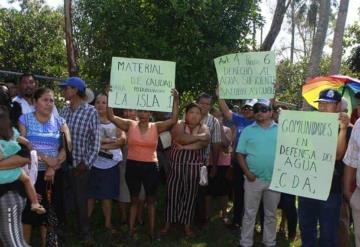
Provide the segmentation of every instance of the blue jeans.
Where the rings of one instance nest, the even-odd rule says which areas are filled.
[[[309,198],[299,197],[299,222],[301,234],[302,246],[305,247],[313,247],[317,246],[317,225],[319,221],[320,227],[320,233],[319,246],[324,247],[333,247],[337,246],[337,237],[339,222],[342,197],[340,193],[330,193],[327,201],[323,201]]]

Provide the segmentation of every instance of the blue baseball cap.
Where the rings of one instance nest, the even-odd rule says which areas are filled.
[[[340,102],[342,98],[341,94],[335,89],[325,89],[319,93],[319,99],[313,102],[321,102],[336,103]]]
[[[68,79],[64,81],[59,84],[60,87],[63,88],[67,86],[73,87],[77,89],[82,92],[85,92],[86,86],[85,82],[81,79],[78,77],[69,77]]]

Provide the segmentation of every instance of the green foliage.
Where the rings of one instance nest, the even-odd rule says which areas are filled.
[[[23,72],[30,72],[37,74],[52,76],[66,76],[66,58],[64,38],[63,19],[63,14],[59,11],[55,11],[44,5],[39,1],[24,1],[21,5],[21,10],[11,9],[0,9],[0,69]]]
[[[209,1],[169,0],[78,0],[75,2],[74,17],[74,24],[75,36],[79,51],[81,72],[88,79],[100,81],[108,81],[111,67],[111,57],[117,56],[143,58],[175,61],[177,66],[176,71],[176,84],[179,91],[213,91],[217,80],[213,61],[215,57],[232,52],[245,51],[251,43],[251,32],[250,23],[259,17],[254,0],[215,0]]]
[[[349,66],[349,68],[352,72],[357,73],[360,78],[360,46],[357,46],[352,49],[350,57],[349,57],[347,62]]]
[[[281,63],[277,66],[277,81],[278,87],[276,91],[276,99],[280,101],[295,104],[299,109],[302,105],[303,100],[302,95],[302,86],[305,81],[307,68],[308,66],[308,61],[305,59],[291,65],[290,60],[286,60]],[[320,76],[325,76],[329,75],[329,70],[331,61],[330,57],[325,57],[321,60],[320,67]],[[359,74],[352,72],[346,64],[343,64],[340,70],[340,74],[346,75],[348,76],[357,78]]]

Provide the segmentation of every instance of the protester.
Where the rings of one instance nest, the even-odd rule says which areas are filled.
[[[94,209],[95,201],[100,199],[105,220],[105,227],[111,234],[116,233],[111,221],[112,204],[112,200],[119,198],[119,183],[120,175],[118,171],[120,162],[122,161],[122,156],[121,147],[126,143],[126,137],[124,132],[117,128],[114,124],[110,122],[107,116],[107,96],[103,94],[99,94],[95,99],[95,106],[100,118],[100,135],[101,145],[99,155],[90,170],[89,179],[88,215],[90,219]]]
[[[350,206],[348,202],[348,201],[343,199],[341,205],[340,214],[339,226],[338,231],[338,236],[337,245],[340,246],[348,246],[348,245],[350,238],[350,227],[351,221]],[[340,112],[343,112],[348,113],[348,103],[346,99],[347,98],[342,97],[341,102],[341,107]],[[345,193],[344,192],[344,177],[342,177],[342,193]],[[351,122],[351,117],[349,125],[352,129],[353,125]],[[345,199],[344,194],[343,194],[343,198]],[[345,166],[345,164],[342,165]]]
[[[126,165],[126,180],[131,196],[131,204],[129,226],[129,238],[133,240],[135,232],[135,223],[137,212],[137,208],[139,200],[139,194],[142,183],[146,194],[146,201],[148,209],[149,225],[149,230],[151,241],[154,237],[155,229],[155,200],[159,179],[156,150],[159,134],[173,126],[177,122],[178,116],[178,109],[179,101],[177,91],[173,88],[172,93],[174,100],[171,119],[164,121],[153,123],[149,122],[150,118],[150,111],[138,111],[138,115],[139,121],[135,121],[128,119],[124,119],[119,117],[115,117],[111,108],[108,109],[109,116],[109,120],[121,129],[127,132],[128,136],[128,153]]]
[[[185,109],[185,119],[177,123],[173,128],[171,132],[173,141],[170,153],[170,169],[167,187],[167,202],[165,212],[165,227],[160,231],[160,235],[164,235],[168,233],[171,224],[180,224],[184,225],[184,233],[186,237],[193,237],[194,233],[190,226],[193,219],[200,178],[200,167],[206,164],[206,149],[210,140],[210,133],[207,126],[201,123],[202,115],[200,106],[195,103],[189,103]]]
[[[276,211],[280,198],[280,193],[273,191],[269,189],[274,165],[276,143],[277,131],[277,125],[272,119],[272,112],[271,105],[269,100],[259,100],[253,107],[254,115],[256,122],[245,128],[241,134],[236,151],[239,164],[245,175],[244,189],[245,193],[244,198],[244,215],[242,221],[240,245],[246,247],[253,245],[253,240],[255,221],[261,199],[263,200],[264,210],[263,244],[266,246],[276,246]]]
[[[0,245],[3,244],[3,247],[29,247],[24,238],[22,225],[21,224],[21,216],[26,204],[26,196],[22,182],[17,180],[12,183],[4,184],[0,184]],[[29,160],[26,158],[16,155],[8,158],[4,160],[0,161],[0,169],[11,169],[21,167],[27,164]]]
[[[285,227],[285,223],[287,223],[287,239],[290,241],[294,241],[296,238],[296,232],[298,221],[298,214],[296,206],[296,197],[293,195],[285,193],[281,193],[281,197],[280,199],[279,206],[278,207],[282,210],[282,214],[280,226],[279,233],[286,235]],[[286,106],[274,105],[273,108],[273,112],[272,117],[275,122],[278,123],[279,117],[280,114],[282,110],[286,110],[287,108]],[[261,214],[262,222],[263,224],[263,211]]]
[[[78,227],[82,244],[91,246],[94,242],[90,232],[88,216],[87,199],[89,169],[93,166],[97,158],[100,147],[100,130],[99,132],[100,122],[96,109],[85,101],[86,93],[85,95],[86,86],[85,82],[81,79],[77,77],[71,77],[60,84],[63,90],[64,96],[70,103],[62,110],[60,114],[66,121],[69,127],[73,144],[72,152],[73,164],[69,164],[71,169],[66,174],[67,189],[71,190],[66,192],[67,207],[73,203],[75,208]]]
[[[127,216],[127,211],[128,205],[131,201],[129,189],[127,185],[125,177],[126,171],[126,164],[128,149],[127,142],[122,148],[123,161],[122,161],[119,169],[120,173],[119,198],[119,206],[120,220],[121,224],[125,224],[130,220]],[[144,224],[143,215],[143,211],[145,200],[145,192],[144,187],[142,184],[139,195],[139,200],[137,214],[137,220],[138,224],[142,225]],[[136,110],[124,109],[123,112],[122,117],[126,119],[130,119],[136,121],[137,121],[137,114]]]
[[[212,103],[212,97],[206,93],[202,93],[197,97],[196,102],[201,108],[202,118],[201,123],[206,125],[209,129],[211,137],[211,141],[207,148],[206,155],[207,164],[208,168],[209,177],[215,177],[217,170],[217,163],[219,155],[221,148],[221,128],[218,120],[209,113]],[[210,211],[211,193],[207,185],[205,185],[200,187],[198,195],[197,208],[197,212],[200,222],[199,222],[201,226],[207,226],[210,215]]]
[[[33,112],[35,109],[33,103],[33,94],[37,87],[37,83],[34,76],[29,73],[25,73],[20,76],[18,84],[18,95],[14,97],[13,102],[18,102],[21,106],[22,110],[22,114],[27,114],[25,113]]]
[[[23,235],[23,229],[21,223],[21,219],[22,211],[24,210],[26,201],[26,196],[22,182],[18,180],[15,181],[7,184],[0,184],[0,243],[5,247],[28,247]],[[24,166],[29,162],[28,158],[25,158],[18,155],[15,155],[0,161],[0,169],[12,169]],[[4,106],[9,109],[11,117],[18,116],[21,111],[20,105],[17,107],[13,107],[9,102],[10,97],[7,88],[2,85],[0,87],[0,105]],[[17,126],[17,119],[11,119],[13,127]]]
[[[360,100],[358,97],[357,100],[357,104],[355,110],[354,108],[351,114],[350,123],[354,125],[357,120],[360,116]],[[359,96],[360,98],[360,95]]]
[[[344,164],[341,161],[345,153],[347,145],[351,132],[351,128],[348,128],[349,122],[349,117],[344,113],[340,113],[341,99],[341,94],[335,89],[328,89],[320,92],[319,99],[315,102],[319,102],[319,112],[339,113],[339,122],[340,124],[337,145],[335,167],[329,196],[327,200],[325,201],[309,198],[299,197],[299,222],[301,234],[302,246],[306,247],[311,246],[318,242],[320,246],[337,246],[337,235],[339,224],[341,202],[342,200],[342,193],[341,184]],[[320,232],[319,243],[317,238],[318,234],[318,221],[320,226]]]
[[[8,88],[9,92],[10,99],[11,99],[15,98],[18,93],[18,90],[16,85],[12,82],[6,82],[6,87]]]
[[[12,101],[9,93],[9,90],[6,85],[2,84],[0,84],[0,105],[6,107],[9,113],[10,118],[12,125],[14,128],[18,128],[18,120],[22,113],[21,105],[18,102]]]
[[[219,98],[219,107],[224,116],[225,119],[230,120],[235,128],[234,134],[233,149],[235,150],[238,144],[239,138],[244,128],[250,125],[254,122],[253,106],[257,101],[256,99],[246,100],[244,104],[241,109],[241,115],[235,112],[231,111],[224,100]],[[233,170],[234,177],[233,178],[233,189],[234,193],[233,206],[233,218],[232,223],[229,227],[239,231],[242,220],[244,200],[244,191],[243,187],[244,183],[244,175],[241,169],[237,159],[235,153],[233,154],[231,162]],[[219,97],[219,91],[218,86],[215,91],[217,97]]]
[[[355,243],[357,247],[360,247],[360,164],[359,160],[360,140],[360,121],[356,121],[351,135],[346,153],[342,161],[346,164],[344,171],[344,197],[348,202],[351,208],[352,215],[354,223],[354,227]],[[355,189],[353,183],[356,182]]]
[[[64,220],[62,184],[62,174],[61,163],[65,160],[66,156],[64,148],[60,148],[61,132],[63,132],[70,137],[68,128],[64,119],[53,114],[54,100],[53,92],[49,89],[43,88],[38,88],[33,95],[35,111],[22,115],[19,120],[19,127],[21,135],[27,138],[31,144],[33,149],[36,150],[40,158],[38,165],[38,172],[37,179],[35,183],[36,192],[42,197],[42,203],[47,207],[49,203],[47,199],[46,188],[48,183],[53,184],[53,196],[52,200],[58,220],[61,222]],[[40,226],[42,242],[45,246],[46,229],[44,224],[47,214],[40,216],[31,211],[29,202],[24,211],[22,221],[24,225],[24,237],[29,244],[33,226]]]
[[[232,132],[230,128],[223,125],[224,123],[223,115],[219,109],[212,107],[211,114],[219,121],[221,129],[221,149],[217,163],[217,172],[215,176],[209,179],[209,188],[211,196],[216,197],[220,197],[221,202],[221,206],[220,217],[224,222],[224,223],[228,223],[229,221],[227,217],[227,211],[229,196],[230,192],[231,182],[228,178],[228,174],[231,168],[232,139]]]
[[[20,104],[22,109],[22,114],[26,114],[35,111],[33,95],[36,90],[37,90],[38,86],[38,84],[36,80],[34,75],[30,73],[25,73],[20,76],[18,84],[18,95],[13,98],[13,102],[16,102]],[[56,106],[54,105],[53,109],[53,113],[57,116],[58,116],[58,112]]]

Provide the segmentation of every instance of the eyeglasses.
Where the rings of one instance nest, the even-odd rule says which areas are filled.
[[[257,107],[253,109],[253,111],[255,114],[260,112],[265,113],[271,110],[267,107]]]
[[[254,109],[250,106],[247,105],[243,107],[242,110],[247,111],[251,111]]]

